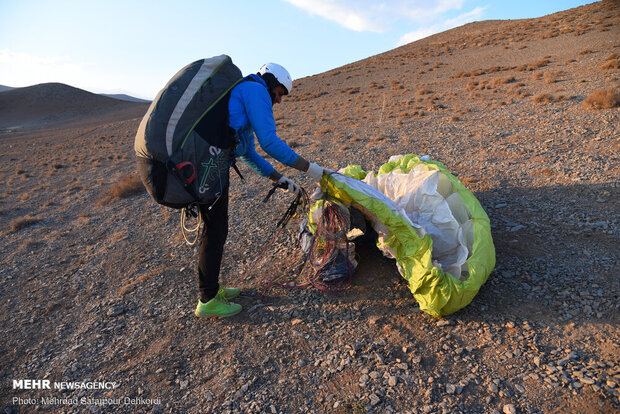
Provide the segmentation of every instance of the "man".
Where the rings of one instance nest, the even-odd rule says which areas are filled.
[[[263,150],[278,161],[306,173],[315,180],[320,180],[324,172],[323,168],[300,157],[284,142],[277,136],[273,111],[273,105],[280,103],[283,96],[288,94],[292,88],[292,80],[287,70],[278,64],[270,63],[264,65],[256,75],[250,75],[232,89],[228,106],[230,127],[234,130],[237,144],[234,155],[238,157],[260,175],[287,186],[286,190],[290,192],[300,191],[298,185],[292,180],[284,176],[255,151],[254,134]],[[223,252],[228,230],[228,189],[226,189],[219,200],[211,207],[201,206],[201,212],[204,222],[204,228],[200,239],[198,267],[200,298],[195,314],[199,317],[229,317],[242,311],[242,306],[228,301],[239,294],[239,288],[220,288],[218,280]],[[200,131],[200,124],[195,130]]]

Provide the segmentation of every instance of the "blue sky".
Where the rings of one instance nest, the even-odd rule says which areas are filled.
[[[496,19],[516,19],[537,17],[593,2],[576,0],[486,0],[263,0],[259,1],[169,0],[0,0],[0,84],[15,87],[23,87],[45,82],[60,82],[98,93],[125,93],[151,100],[175,72],[188,63],[203,57],[228,53],[244,74],[254,73],[266,62],[280,63],[288,69],[294,79],[320,73],[392,49],[405,43],[473,21]]]

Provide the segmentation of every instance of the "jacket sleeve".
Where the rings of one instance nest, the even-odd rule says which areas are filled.
[[[245,106],[249,122],[254,130],[259,143],[262,149],[273,158],[286,165],[290,166],[297,160],[298,156],[288,145],[277,136],[276,129],[271,100],[268,92],[262,87],[253,89],[251,93],[247,95],[248,101]]]
[[[251,168],[262,176],[268,177],[275,171],[274,167],[261,156],[257,153],[254,147],[253,142],[253,137],[251,137],[249,141],[249,146],[245,154],[240,157],[243,162]]]

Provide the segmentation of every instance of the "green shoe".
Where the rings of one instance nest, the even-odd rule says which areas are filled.
[[[205,303],[199,300],[195,313],[197,317],[205,318],[214,317],[229,317],[237,314],[242,310],[242,306],[238,304],[229,302],[224,298],[222,294],[224,291],[222,288],[214,298]]]
[[[233,299],[233,298],[237,297],[240,293],[240,292],[239,288],[234,288],[226,287],[221,289],[222,293],[222,296],[227,300]]]

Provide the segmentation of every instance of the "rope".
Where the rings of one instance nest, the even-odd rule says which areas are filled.
[[[187,245],[192,246],[196,244],[199,238],[199,233],[200,227],[202,223],[202,216],[199,211],[194,211],[195,207],[196,209],[198,204],[194,203],[182,209],[181,214],[181,231],[183,235],[185,241]],[[191,216],[195,217],[197,220],[196,226],[193,228],[188,228],[186,225],[186,220]],[[190,236],[191,238],[193,232],[193,240],[190,240]]]
[[[338,293],[350,288],[353,271],[349,260],[350,244],[345,238],[350,225],[348,215],[344,214],[339,206],[335,203],[324,200],[322,213],[317,225],[313,240],[308,254],[306,256],[298,247],[298,254],[294,256],[294,266],[283,267],[283,271],[265,282],[260,290],[259,297],[265,298],[270,290],[274,288],[291,289],[312,286],[320,290],[332,293]],[[289,221],[300,210],[306,214],[308,202],[306,193],[303,189],[275,227],[280,229],[265,244],[260,253],[244,273],[239,281],[245,281],[269,248],[274,245]],[[341,249],[344,250],[346,267],[346,276],[338,282],[325,282],[321,276],[321,270],[326,270],[325,266],[334,261]],[[303,281],[296,283],[285,283],[284,278],[292,273],[299,276],[304,276]]]

